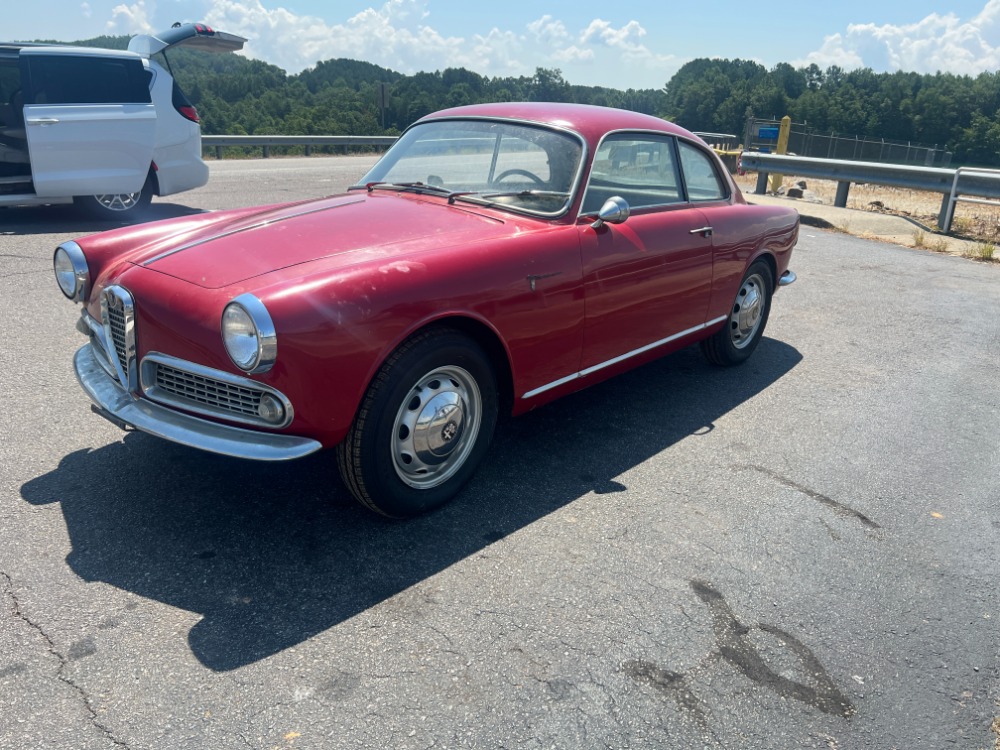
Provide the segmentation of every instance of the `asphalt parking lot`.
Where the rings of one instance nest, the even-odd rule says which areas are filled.
[[[765,339],[747,366],[725,370],[711,367],[691,348],[505,424],[483,469],[457,501],[440,511],[404,524],[384,521],[352,503],[326,453],[276,467],[211,456],[116,428],[94,415],[72,372],[72,353],[85,341],[74,328],[78,313],[53,283],[50,255],[58,242],[103,228],[60,208],[0,211],[1,392],[6,395],[0,476],[0,748],[11,748],[684,748],[966,748],[990,750],[1000,745],[1000,468],[1000,264],[983,264],[805,227],[791,263],[799,281],[777,294]],[[372,159],[347,157],[213,163],[208,187],[153,204],[157,216],[324,195],[358,179]]]

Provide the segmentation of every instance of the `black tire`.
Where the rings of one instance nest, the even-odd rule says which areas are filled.
[[[150,205],[155,186],[155,178],[151,171],[139,192],[135,193],[74,196],[74,202],[78,209],[91,218],[103,220],[126,220],[142,215]]]
[[[338,467],[346,487],[365,507],[392,518],[408,518],[439,507],[454,497],[474,473],[487,453],[497,421],[498,401],[496,381],[489,359],[479,345],[454,329],[434,328],[418,333],[402,344],[385,362],[369,386],[347,437],[337,448]]]
[[[722,366],[730,366],[740,364],[750,358],[762,338],[769,315],[774,286],[773,275],[769,265],[764,261],[756,261],[749,268],[743,278],[726,322],[720,330],[700,343],[702,352],[711,363]]]

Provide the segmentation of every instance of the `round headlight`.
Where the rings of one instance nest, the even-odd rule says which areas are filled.
[[[86,294],[89,283],[89,270],[83,252],[75,242],[66,242],[56,249],[53,260],[53,265],[57,283],[60,289],[66,297],[74,301],[81,301]]]
[[[272,367],[276,358],[277,342],[273,323],[263,303],[255,295],[245,294],[236,298],[227,305],[222,316],[222,336],[228,354],[236,366],[249,373],[264,373]]]

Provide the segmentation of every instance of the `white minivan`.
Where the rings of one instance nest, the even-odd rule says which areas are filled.
[[[246,39],[199,24],[177,24],[161,34],[136,36],[130,40],[128,51],[36,44],[0,43],[0,206],[64,203],[73,202],[92,215],[111,219],[134,215],[148,206],[153,194],[164,196],[205,185],[209,169],[201,158],[201,135],[198,115],[169,72],[165,54],[166,49],[181,45],[224,53],[241,49]]]

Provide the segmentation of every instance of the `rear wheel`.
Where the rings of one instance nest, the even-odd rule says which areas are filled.
[[[432,509],[450,500],[471,477],[487,452],[497,422],[498,404],[496,381],[488,358],[476,342],[456,331],[442,328],[426,330],[409,339],[388,359],[370,385],[350,431],[337,450],[339,470],[348,489],[363,505],[384,515],[397,518],[410,517]]]
[[[742,281],[725,324],[717,333],[701,342],[701,349],[708,360],[714,364],[727,366],[739,364],[749,359],[762,337],[769,315],[774,283],[772,272],[766,262],[756,261],[747,271]]]
[[[141,214],[149,207],[155,186],[153,174],[150,173],[140,191],[132,193],[93,195],[89,196],[78,196],[74,198],[74,202],[78,208],[91,217],[104,220],[128,219]]]

